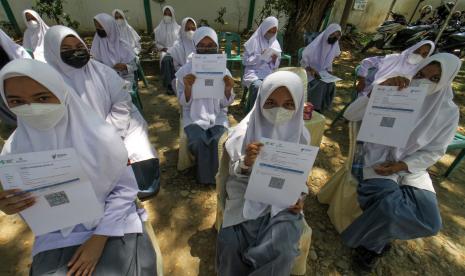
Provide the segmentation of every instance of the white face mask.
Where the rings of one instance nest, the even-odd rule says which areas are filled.
[[[413,79],[410,85],[415,87],[422,86],[422,85],[427,86],[427,95],[431,95],[438,91],[436,91],[437,83],[435,83],[428,79]]]
[[[116,24],[117,22],[118,26],[123,26],[125,24],[125,20],[123,19],[116,19]]]
[[[171,23],[172,19],[172,17],[170,16],[163,16],[163,21],[167,24]]]
[[[186,31],[188,32],[184,32],[186,33],[186,37],[190,40],[193,40],[193,37],[195,32],[193,31]]]
[[[271,123],[275,125],[281,125],[291,120],[295,113],[295,110],[290,110],[280,107],[274,107],[276,108],[266,109],[262,108],[262,112],[265,118]]]
[[[46,130],[51,128],[55,126],[63,117],[65,113],[65,106],[62,104],[38,103],[33,103],[31,104],[26,104],[11,108],[10,110],[19,118],[23,120],[27,124],[31,127],[41,130]]]
[[[418,64],[422,61],[423,61],[424,58],[421,55],[413,53],[409,55],[407,61],[409,64],[414,65]]]
[[[29,21],[27,21],[27,24],[29,28],[33,29],[37,29],[39,27],[39,23],[37,21],[33,20]]]

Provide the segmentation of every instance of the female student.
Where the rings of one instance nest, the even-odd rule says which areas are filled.
[[[279,68],[281,48],[279,43],[276,38],[278,30],[278,19],[272,16],[270,16],[263,21],[254,33],[244,45],[245,50],[243,57],[244,72],[243,81],[243,85],[248,88],[249,94],[248,106],[246,106],[247,113],[253,106],[257,97],[258,90],[264,78],[273,72],[278,66]]]
[[[133,173],[127,166],[127,153],[118,133],[78,98],[72,88],[65,84],[59,73],[47,64],[33,60],[14,60],[0,71],[0,90],[2,98],[11,110],[18,118],[18,127],[3,146],[2,155],[15,154],[69,148],[74,148],[84,171],[92,184],[98,200],[104,210],[104,216],[98,221],[83,222],[74,226],[37,236],[32,249],[33,260],[30,271],[31,275],[95,275],[110,275],[116,272],[125,275],[156,275],[155,253],[148,237],[145,233],[135,203],[138,189]],[[37,200],[33,194],[18,195],[18,190],[7,190],[0,193],[0,209],[8,214],[14,214],[32,206]]]
[[[25,9],[22,14],[27,28],[24,33],[23,38],[23,46],[24,48],[32,50],[34,55],[34,59],[44,61],[44,37],[46,32],[49,28],[47,24],[43,21],[39,14],[33,10],[29,9]]]
[[[175,13],[172,7],[167,5],[163,7],[162,11],[163,13],[163,18],[155,29],[154,31],[155,39],[155,45],[160,54],[159,56],[160,60],[161,72],[164,87],[168,89],[168,94],[173,94],[173,88],[171,83],[174,78],[175,70],[172,57],[167,54],[168,49],[174,45],[175,41],[179,39],[179,33],[181,28],[176,21]]]
[[[367,95],[372,90],[372,82],[376,79],[380,79],[386,76],[391,75],[394,73],[406,76],[414,74],[417,67],[420,62],[431,55],[434,52],[435,46],[433,42],[429,40],[425,40],[417,43],[399,54],[392,54],[385,56],[378,56],[366,58],[360,63],[360,68],[357,73],[358,78],[357,81],[357,92]]]
[[[225,144],[226,152],[230,158],[230,175],[226,185],[227,195],[223,223],[217,239],[217,265],[218,275],[226,276],[231,275],[289,275],[295,258],[299,254],[298,245],[303,228],[303,200],[299,199],[295,205],[285,209],[253,201],[244,198],[251,170],[262,146],[260,138],[269,138],[294,143],[309,144],[310,136],[303,123],[304,91],[300,77],[291,72],[274,72],[265,79],[260,88],[255,105],[247,116],[232,131]],[[303,192],[309,193],[305,183],[293,183],[303,187]]]
[[[405,87],[409,85],[428,84],[427,94],[405,148],[398,148],[365,142],[363,147],[364,157],[363,181],[358,186],[358,200],[363,213],[349,226],[342,233],[342,238],[345,244],[355,249],[353,260],[361,269],[369,270],[376,266],[379,259],[390,247],[390,243],[395,239],[406,240],[435,235],[441,227],[441,218],[434,188],[427,169],[438,161],[444,155],[448,145],[454,137],[459,119],[459,111],[453,100],[453,93],[451,85],[461,66],[461,61],[454,55],[443,53],[428,57],[418,65],[415,76],[411,82],[403,77],[390,78],[384,82],[381,80],[375,81],[383,85]],[[346,110],[345,117],[352,121],[358,121],[362,119],[368,100],[368,96],[361,96]]]
[[[341,27],[337,24],[330,24],[322,33],[315,38],[304,50],[302,54],[301,65],[307,70],[308,80],[308,93],[307,100],[313,104],[315,110],[321,112],[326,110],[331,107],[335,92],[335,83],[326,83],[320,80],[319,72],[324,71],[331,73],[333,69],[332,65],[335,58],[339,56],[341,52],[338,42],[341,36]]]
[[[92,57],[98,61],[114,69],[118,74],[121,77],[127,81],[133,83],[134,81],[134,72],[137,68],[134,52],[130,45],[129,45],[122,39],[118,30],[118,25],[113,17],[104,13],[100,13],[94,17],[94,22],[96,29],[96,33],[93,40],[91,50]]]
[[[178,100],[182,108],[183,125],[188,141],[188,147],[196,161],[196,172],[197,182],[203,184],[211,184],[215,183],[215,178],[218,168],[218,141],[229,125],[227,114],[228,107],[234,100],[233,86],[234,82],[228,70],[223,78],[225,86],[224,91],[217,91],[225,95],[222,99],[204,98],[196,98],[194,93],[200,93],[203,91],[193,91],[192,87],[197,78],[192,71],[192,63],[190,59],[184,66],[180,68],[176,74],[177,82],[177,92]],[[200,54],[212,54],[218,52],[218,39],[215,31],[208,27],[200,27],[194,34],[193,40],[196,48],[195,53]]]
[[[170,54],[173,59],[173,62],[175,71],[179,70],[187,61],[190,54],[194,52],[195,48],[193,40],[193,36],[197,28],[196,22],[193,18],[187,17],[182,20],[181,27],[179,31],[178,39],[173,46],[168,49],[167,53]]]
[[[8,63],[12,60],[17,59],[31,59],[31,55],[21,46],[15,43],[4,31],[0,29],[0,70]],[[14,126],[16,125],[16,117],[6,106],[3,101],[0,101],[0,118],[2,123]]]
[[[120,38],[126,42],[133,50],[136,56],[137,55],[139,54],[141,50],[141,46],[140,42],[141,38],[132,26],[131,27],[127,21],[127,20],[123,11],[119,9],[115,9],[112,13],[112,14],[116,21],[120,35]]]
[[[159,162],[156,152],[149,140],[148,135],[147,124],[138,110],[131,102],[131,98],[127,90],[127,83],[122,79],[109,67],[90,58],[89,52],[85,44],[76,32],[65,26],[53,26],[47,33],[45,40],[46,49],[45,56],[47,62],[61,73],[67,84],[74,88],[78,96],[95,111],[104,120],[114,126],[123,139],[129,154],[128,158],[135,172],[141,191],[140,197],[145,197],[153,194],[159,186],[160,177]]]

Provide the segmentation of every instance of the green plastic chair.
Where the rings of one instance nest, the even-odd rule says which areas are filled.
[[[241,39],[239,34],[232,32],[220,32],[218,36],[219,37],[219,41],[225,40],[225,52],[227,56],[227,59],[228,65],[232,66],[235,63],[239,63],[241,67],[241,74],[242,72],[242,58],[240,54],[241,54]],[[237,54],[232,54],[233,44],[236,44],[237,50]]]
[[[302,58],[302,54],[305,48],[306,47],[303,47],[299,49],[297,55],[298,59],[297,63],[298,63],[299,66]]]
[[[288,66],[291,66],[291,62],[292,60],[291,55],[287,54],[283,52],[281,55],[281,60],[287,60],[288,62]],[[284,44],[283,35],[280,33],[277,34],[277,39],[282,49],[284,49]]]
[[[458,150],[456,149],[461,149],[461,150],[453,162],[449,167],[444,175],[446,178],[454,171],[461,161],[465,159],[465,136],[458,133],[457,132],[453,140],[449,146],[448,145],[447,151]]]
[[[32,49],[24,48],[31,57],[31,58],[35,59],[34,58],[33,50]]]
[[[137,76],[137,80],[139,80],[143,81],[144,85],[144,87],[148,88],[148,82],[145,76],[145,74],[142,67],[140,63],[140,61],[137,57],[136,61],[137,67],[137,72],[136,70]]]
[[[129,92],[131,96],[132,101],[134,104],[139,110],[141,112],[143,108],[141,99],[140,99],[138,83],[139,79],[139,73],[137,69],[134,73],[134,80],[132,84],[132,88],[130,92]],[[138,63],[137,59],[136,62],[137,63]]]
[[[352,75],[354,79],[353,82],[353,88],[350,102],[347,103],[341,111],[337,114],[335,118],[331,124],[331,127],[340,119],[342,118],[344,113],[350,104],[357,99],[358,95],[358,93],[356,89],[356,87],[358,72],[360,69],[360,65],[357,65]]]

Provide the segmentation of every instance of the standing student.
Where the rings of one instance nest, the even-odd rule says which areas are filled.
[[[1,155],[25,153],[70,148],[74,148],[84,172],[90,180],[98,200],[104,210],[103,216],[100,220],[81,223],[71,227],[36,236],[32,251],[33,259],[29,275],[109,275],[125,273],[125,275],[156,275],[156,255],[141,220],[136,206],[134,202],[138,191],[136,181],[132,172],[127,166],[127,154],[123,143],[115,129],[106,123],[76,96],[76,92],[64,82],[59,73],[48,64],[33,60],[14,60],[0,71],[0,93],[7,106],[18,116],[18,127],[4,145]],[[18,195],[19,190],[7,190],[0,192],[0,210],[8,214],[15,214],[34,205],[36,201],[33,194]]]
[[[154,31],[155,39],[155,46],[159,52],[160,64],[160,68],[164,87],[168,89],[168,94],[173,94],[173,88],[171,83],[174,78],[175,70],[173,62],[173,58],[168,53],[168,49],[174,45],[175,41],[179,39],[179,33],[181,28],[176,20],[174,9],[170,6],[164,6],[162,10],[163,14],[163,18],[155,29]]]
[[[114,9],[116,10],[113,10],[112,14],[116,21],[120,35],[120,38],[126,42],[133,50],[136,56],[140,53],[141,49],[141,45],[140,42],[141,38],[132,26],[131,27],[127,21],[127,20],[123,11],[119,9]]]
[[[4,67],[6,64],[15,59],[31,59],[31,55],[21,46],[15,43],[4,31],[0,29],[0,69]],[[16,117],[6,106],[3,101],[0,101],[0,116],[1,122],[9,125],[16,126]]]
[[[245,50],[243,57],[244,72],[243,81],[243,85],[249,89],[249,95],[248,106],[246,106],[246,111],[249,111],[253,106],[257,97],[258,90],[264,78],[270,74],[279,67],[281,48],[277,38],[276,40],[278,29],[278,19],[272,16],[265,19],[254,33],[244,45]],[[269,49],[274,49],[273,54],[269,55],[268,53]]]
[[[231,132],[225,144],[226,150],[224,154],[228,154],[230,159],[229,177],[226,183],[226,201],[223,222],[217,240],[217,251],[216,255],[218,275],[224,276],[243,275],[262,275],[273,276],[290,275],[294,260],[299,254],[299,242],[303,229],[303,200],[299,199],[295,205],[288,208],[283,208],[245,199],[244,196],[249,183],[251,170],[262,146],[260,139],[267,138],[294,143],[309,144],[310,140],[310,135],[304,125],[303,117],[304,99],[304,89],[300,77],[291,72],[275,72],[265,78],[260,88],[256,103],[250,112]],[[303,192],[308,193],[308,187]]]
[[[218,141],[229,125],[227,114],[228,107],[234,100],[235,95],[233,89],[234,82],[228,70],[223,78],[225,85],[224,91],[217,91],[225,95],[222,99],[204,98],[194,98],[193,93],[201,93],[201,91],[192,91],[193,84],[196,80],[196,76],[192,73],[192,63],[190,59],[184,66],[180,68],[176,74],[177,82],[177,92],[178,100],[182,108],[182,116],[184,131],[187,137],[189,150],[195,158],[196,164],[196,174],[197,182],[203,184],[214,184],[216,175],[218,168]],[[216,32],[212,29],[208,27],[200,27],[194,34],[193,40],[196,48],[195,53],[200,54],[213,54],[218,52],[218,41]]]
[[[76,32],[65,26],[53,26],[47,33],[45,41],[46,48],[45,57],[48,63],[60,72],[67,83],[74,88],[78,96],[95,111],[103,119],[115,128],[124,141],[129,154],[128,158],[135,173],[141,190],[140,197],[146,197],[155,193],[160,183],[160,173],[158,156],[148,137],[147,124],[137,108],[132,103],[127,87],[127,83],[116,74],[114,70],[103,64],[90,58],[89,52],[85,44]]]
[[[32,51],[34,55],[34,59],[44,61],[44,38],[45,34],[49,27],[42,19],[38,13],[30,9],[25,9],[22,14],[27,28],[24,33],[23,38],[23,47]]]
[[[357,191],[358,195],[358,201],[363,212],[357,219],[342,232],[342,239],[345,244],[355,249],[353,259],[355,265],[364,270],[370,270],[375,267],[383,253],[390,249],[390,243],[394,240],[408,240],[435,235],[441,229],[441,218],[438,204],[432,181],[427,171],[429,167],[435,164],[445,153],[448,146],[455,134],[459,119],[459,111],[453,100],[452,82],[461,68],[461,62],[455,55],[442,53],[427,58],[419,64],[410,85],[428,84],[427,95],[416,120],[406,146],[401,148],[369,143],[364,143],[363,149],[364,155],[363,181],[359,183]],[[345,114],[346,118],[352,121],[361,121],[368,102],[368,96],[362,96],[349,106]],[[409,85],[409,80],[402,77],[394,77],[385,81],[379,80],[375,81],[383,85],[405,87]]]
[[[386,76],[391,75],[394,73],[406,76],[414,74],[417,67],[420,62],[431,55],[434,52],[435,46],[433,42],[429,40],[424,40],[410,47],[399,54],[393,54],[385,56],[378,56],[366,58],[361,62],[359,71],[357,73],[357,91],[362,94],[358,95],[366,95],[372,90],[372,82],[376,79],[380,79]]]
[[[315,110],[321,112],[327,110],[331,107],[335,92],[335,83],[326,83],[320,80],[319,72],[324,71],[333,72],[333,60],[340,55],[339,40],[341,36],[341,27],[337,24],[330,24],[327,28],[310,43],[304,50],[302,54],[301,65],[307,70],[308,82],[308,93],[307,100],[313,104]]]
[[[137,69],[136,60],[135,61],[136,56],[132,48],[122,39],[118,30],[118,25],[113,17],[104,13],[100,13],[94,17],[94,22],[96,29],[96,33],[93,40],[91,50],[92,57],[98,61],[114,69],[118,74],[121,77],[127,81],[134,83],[134,73]]]

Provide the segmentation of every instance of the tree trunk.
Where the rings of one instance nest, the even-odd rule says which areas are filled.
[[[349,19],[350,12],[354,4],[354,0],[346,0],[345,6],[343,11],[340,23],[342,30],[345,30],[345,26],[346,28],[348,17]]]
[[[318,31],[324,18],[326,11],[330,9],[336,0],[292,0],[294,1],[287,1],[294,6],[288,8],[291,10],[286,30],[285,37],[286,44],[285,45],[286,51],[293,53],[297,52],[299,48],[303,47],[303,32]]]

